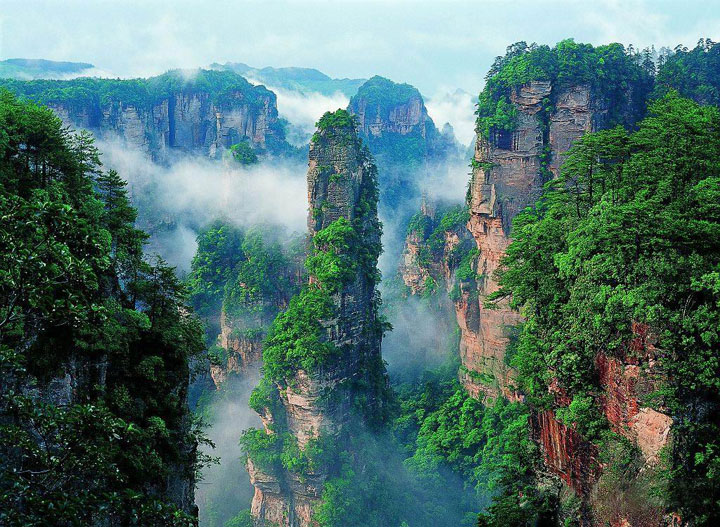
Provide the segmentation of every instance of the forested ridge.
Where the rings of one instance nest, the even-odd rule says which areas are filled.
[[[635,525],[656,525],[671,511],[691,525],[713,525],[718,516],[714,462],[717,420],[715,288],[713,284],[719,251],[712,242],[717,236],[717,109],[714,97],[718,87],[714,64],[720,46],[704,39],[693,49],[679,47],[671,52],[633,51],[614,44],[595,48],[568,40],[552,48],[522,42],[509,46],[507,56],[497,58],[478,103],[476,132],[492,147],[509,148],[502,135],[514,132],[518,123],[517,105],[510,100],[528,82],[547,82],[550,89],[538,117],[548,135],[560,93],[581,85],[590,88],[590,102],[606,112],[597,132],[587,134],[571,148],[555,179],[549,170],[552,153],[547,146],[540,154],[540,179],[547,182],[541,199],[513,219],[510,244],[497,275],[501,290],[480,301],[489,309],[506,299],[525,319],[512,330],[504,359],[515,374],[509,386],[527,413],[517,421],[526,438],[543,433],[539,419],[554,414],[581,452],[570,480],[588,478],[594,487],[592,496],[572,497],[550,482],[541,450],[531,448],[507,466],[494,466],[498,492],[480,520],[483,525],[576,524],[604,524],[623,517]],[[464,222],[458,211],[417,213],[408,226],[408,239],[417,247],[414,258],[426,277],[417,292],[427,303],[446,294],[456,305],[477,300],[476,284],[488,279],[477,266],[479,251],[447,244]],[[643,406],[673,417],[672,438],[655,463],[646,466],[640,449],[605,416],[606,380],[598,370],[609,358],[652,369],[637,380]],[[463,431],[462,421],[445,430],[426,426],[454,415],[446,402],[422,429],[432,435],[418,438],[418,454],[433,444],[446,446],[435,450],[442,466],[455,466],[469,439],[450,449],[445,434]],[[460,365],[481,386],[494,380]],[[476,472],[493,458],[486,451],[475,460]],[[446,269],[455,270],[453,280],[444,287]]]
[[[720,154],[718,108],[702,106],[671,93],[650,105],[649,114],[632,134],[619,127],[587,135],[573,147],[563,167],[561,177],[549,183],[541,202],[515,219],[513,241],[508,250],[500,280],[503,288],[496,296],[512,295],[512,302],[525,316],[511,362],[518,372],[518,384],[531,406],[542,407],[553,403],[548,385],[555,380],[572,400],[559,417],[602,448],[629,448],[622,438],[612,433],[594,400],[600,392],[594,364],[597,353],[625,355],[636,324],[647,324],[656,336],[657,357],[667,381],[650,394],[651,405],[667,412],[675,419],[672,445],[654,482],[645,482],[649,499],[660,499],[662,505],[702,524],[712,524],[718,517],[714,466],[717,436],[717,276],[720,252],[717,246]],[[619,477],[632,480],[638,467],[631,463],[620,468],[610,462],[610,467],[620,471]],[[654,498],[652,484],[661,489]]]

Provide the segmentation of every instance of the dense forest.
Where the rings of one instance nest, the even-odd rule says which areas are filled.
[[[648,114],[632,134],[620,127],[587,135],[572,148],[559,177],[549,183],[541,202],[515,219],[513,238],[499,279],[503,287],[494,298],[511,294],[512,304],[525,314],[510,363],[518,373],[517,383],[530,405],[539,409],[553,404],[549,383],[555,382],[572,401],[557,415],[608,456],[601,485],[631,485],[636,508],[659,499],[661,508],[679,511],[684,518],[693,518],[701,525],[718,521],[716,473],[717,409],[717,296],[718,248],[715,244],[720,226],[718,211],[720,163],[718,108],[701,106],[672,92],[649,106]],[[598,353],[621,356],[634,353],[628,346],[639,326],[650,327],[655,337],[656,358],[667,381],[648,394],[649,404],[674,416],[674,440],[657,472],[638,476],[637,449],[611,430],[593,400],[601,393],[593,364]]]
[[[567,39],[552,47],[518,42],[494,61],[476,103],[476,141],[464,203],[426,195],[414,215],[428,170],[464,155],[453,137],[438,131],[417,88],[376,76],[367,81],[330,78],[314,70],[255,68],[230,63],[187,79],[177,70],[150,79],[0,80],[0,525],[199,525],[207,527],[453,527],[716,525],[720,518],[720,364],[720,45],[703,38],[694,49],[637,50],[617,44],[594,46]],[[182,277],[159,256],[145,253],[148,235],[136,226],[138,213],[154,214],[148,195],[131,202],[123,175],[104,166],[90,132],[69,130],[46,104],[94,109],[131,105],[149,112],[178,93],[198,95],[215,109],[262,108],[271,119],[266,138],[255,129],[212,138],[222,151],[211,162],[245,172],[307,154],[307,231],[297,233],[271,223],[242,224],[221,214],[198,228],[194,257]],[[261,75],[288,86],[358,89],[346,108],[323,114],[303,153],[286,145],[272,90],[251,84],[237,73]],[[211,434],[229,401],[261,424],[233,432],[233,465],[220,458],[221,470],[196,506],[195,490],[213,457]],[[415,350],[409,340],[387,354],[390,332],[421,333],[423,324],[443,336]],[[386,249],[393,272],[381,278],[378,262]],[[190,124],[191,135],[209,126]]]
[[[272,95],[268,89],[257,90],[244,78],[231,72],[204,70],[196,73],[176,70],[158,76],[145,79],[105,79],[86,77],[70,81],[46,80],[36,80],[29,82],[4,79],[1,84],[7,89],[43,104],[65,104],[81,106],[91,104],[102,106],[121,103],[142,108],[149,108],[167,98],[175,91],[198,92],[211,92],[219,105],[227,103],[236,91],[241,91],[244,98],[252,100],[263,95]]]
[[[54,525],[86,525],[101,521],[114,525],[194,525],[192,483],[202,460],[196,453],[202,434],[187,411],[186,396],[192,358],[203,352],[202,327],[187,306],[185,287],[162,261],[149,262],[142,257],[145,234],[132,226],[137,214],[128,201],[124,182],[116,172],[103,170],[89,135],[70,135],[51,111],[3,92],[0,96],[1,164],[2,256],[0,346],[2,350],[0,516],[3,525],[46,525],[50,517]]]

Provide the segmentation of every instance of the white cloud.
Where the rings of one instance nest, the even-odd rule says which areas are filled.
[[[247,78],[252,84],[263,84],[277,95],[278,114],[286,119],[293,125],[300,128],[305,136],[290,138],[297,146],[306,145],[314,129],[316,123],[325,112],[347,107],[349,100],[344,94],[337,92],[330,96],[316,92],[302,93],[266,84],[252,78]]]
[[[460,90],[448,91],[450,90],[441,88],[434,96],[426,99],[425,103],[429,114],[439,129],[441,129],[445,123],[450,123],[454,130],[455,136],[462,145],[466,146],[470,144],[474,136],[474,125],[475,97],[467,92]]]
[[[713,2],[688,0],[682,2],[617,0],[595,1],[561,0],[541,2],[526,0],[473,2],[466,0],[436,2],[302,2],[245,0],[237,3],[179,0],[173,3],[108,0],[101,2],[42,0],[3,0],[0,31],[0,58],[19,57],[85,61],[124,76],[155,75],[170,68],[203,66],[212,62],[241,61],[257,66],[313,66],[335,77],[367,77],[378,74],[417,86],[424,93],[434,93],[440,85],[458,86],[473,94],[482,88],[482,78],[495,56],[502,53],[507,45],[519,40],[551,44],[568,37],[595,44],[617,41],[638,46],[693,45],[702,36],[719,39],[720,17]]]
[[[219,161],[200,157],[182,158],[167,166],[154,163],[144,153],[127,148],[122,142],[104,139],[96,143],[103,154],[102,159],[106,167],[115,169],[127,181],[132,200],[141,211],[140,220],[162,221],[174,228],[158,229],[150,244],[150,249],[159,251],[171,264],[182,270],[186,270],[195,251],[195,239],[198,229],[221,217],[243,227],[261,224],[276,225],[290,232],[305,231],[307,217],[306,164],[300,161],[286,162],[276,160],[244,168],[230,161]],[[140,225],[153,231],[156,225]]]

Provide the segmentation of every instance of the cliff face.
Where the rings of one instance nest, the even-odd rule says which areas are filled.
[[[356,134],[353,124],[346,112],[337,112],[346,118],[345,123],[320,128],[311,143],[308,173],[309,233],[313,239],[344,220],[354,228],[356,248],[370,259],[357,268],[330,295],[331,317],[320,320],[322,342],[331,344],[339,355],[312,369],[297,366],[289,376],[274,379],[279,395],[274,408],[266,407],[260,412],[268,434],[284,434],[304,452],[314,442],[330,437],[335,445],[343,444],[351,421],[360,419],[354,406],[362,399],[362,416],[378,415],[383,402],[378,391],[383,389],[383,369],[380,354],[381,333],[377,312],[375,267],[378,253],[380,231],[376,210],[377,197],[375,168]],[[331,467],[322,462],[311,463],[309,468],[301,472],[284,466],[269,470],[260,467],[250,455],[248,467],[255,492],[251,511],[259,525],[306,526],[313,525],[313,512],[322,494],[323,484],[331,474]],[[309,283],[304,291],[328,291],[327,285],[311,273]]]
[[[370,138],[378,138],[386,134],[395,134],[406,135],[415,133],[424,139],[428,139],[428,128],[434,128],[434,124],[428,115],[422,98],[419,93],[415,91],[409,95],[407,99],[385,108],[381,102],[376,102],[361,93],[351,101],[349,108],[352,113],[358,117],[359,129],[362,136]]]
[[[555,94],[549,81],[533,81],[515,90],[509,99],[517,113],[517,126],[513,132],[498,132],[489,140],[477,137],[469,195],[470,215],[468,227],[480,252],[476,262],[477,278],[477,295],[465,293],[462,300],[456,304],[458,321],[462,331],[460,355],[467,371],[491,376],[494,382],[478,383],[472,374],[463,374],[461,380],[470,394],[499,395],[512,396],[511,373],[504,360],[505,349],[509,341],[507,328],[520,322],[519,315],[502,302],[496,309],[486,309],[483,304],[486,297],[498,289],[494,275],[509,244],[512,219],[522,210],[537,201],[547,180],[557,175],[565,153],[575,140],[587,132],[603,126],[607,112],[607,105],[592,98],[589,87],[583,85],[566,87]],[[554,108],[550,107],[550,100],[554,101]]]
[[[484,306],[485,298],[499,288],[494,275],[511,240],[511,222],[518,213],[538,200],[545,182],[557,176],[567,151],[582,134],[607,126],[610,104],[594,94],[588,86],[578,85],[555,89],[550,82],[540,81],[527,84],[513,91],[509,99],[517,113],[517,124],[513,132],[496,132],[489,139],[477,138],[469,196],[470,218],[467,225],[479,251],[473,266],[477,274],[474,285],[462,287],[462,295],[455,303],[457,318],[461,331],[460,353],[462,364],[460,380],[470,394],[487,399],[503,396],[512,399],[518,398],[513,385],[513,373],[504,356],[511,337],[509,328],[521,321],[520,315],[510,309],[505,300],[492,310]],[[635,326],[635,339],[627,345],[628,354],[621,358],[598,354],[595,365],[602,389],[599,404],[614,431],[626,437],[639,447],[644,462],[649,468],[658,462],[658,452],[667,442],[672,421],[666,414],[642,405],[641,398],[659,384],[649,330]],[[534,438],[541,446],[546,466],[589,504],[595,500],[594,489],[603,471],[597,448],[560,420],[552,408],[533,413],[532,429]],[[568,406],[571,400],[558,388],[552,388],[556,408]],[[583,514],[583,522],[591,525],[593,512]]]
[[[249,327],[243,319],[234,319],[223,312],[220,321],[221,332],[218,336],[218,345],[225,350],[227,356],[219,363],[210,363],[210,373],[216,388],[220,388],[230,375],[246,376],[250,372],[258,370],[262,363],[262,344],[265,332],[265,326]]]
[[[550,409],[534,412],[532,420],[533,438],[540,444],[546,467],[583,499],[582,525],[642,525],[653,526],[676,523],[664,513],[660,506],[643,493],[643,479],[653,474],[659,462],[660,451],[668,444],[673,420],[667,413],[651,408],[644,403],[644,397],[659,388],[664,377],[657,364],[654,338],[646,325],[633,324],[633,335],[622,357],[612,357],[600,352],[595,359],[595,366],[601,389],[598,405],[610,425],[611,430],[629,440],[639,451],[638,470],[619,483],[612,474],[607,479],[603,473],[609,463],[594,444],[585,440],[577,431],[560,420],[555,410]],[[570,405],[570,398],[558,386],[551,386],[557,408]]]
[[[304,275],[301,261],[296,257],[284,259],[282,266],[272,266],[267,269],[265,280],[273,282],[274,286],[260,292],[255,300],[234,304],[227,299],[220,311],[217,344],[222,351],[220,357],[215,357],[210,363],[210,374],[217,389],[231,376],[246,377],[250,374],[258,372],[262,364],[263,342],[276,315],[287,307],[290,298],[299,288]],[[243,290],[248,290],[249,284],[239,283]]]
[[[119,137],[128,146],[148,153],[155,160],[165,160],[173,152],[183,152],[210,156],[219,155],[226,149],[242,140],[247,140],[252,147],[261,150],[281,150],[286,146],[284,132],[278,118],[276,95],[262,86],[252,86],[244,78],[230,72],[200,71],[189,77],[175,71],[147,79],[121,80],[99,79],[79,79],[64,81],[4,81],[8,89],[40,101],[54,110],[66,126],[87,129],[100,138],[113,139]]]
[[[421,295],[431,288],[436,289],[440,287],[450,291],[454,284],[454,274],[463,257],[470,248],[472,238],[465,225],[465,214],[460,207],[440,207],[426,198],[423,199],[420,212],[413,217],[407,233],[399,267],[400,276],[411,295]]]
[[[614,431],[637,444],[647,464],[657,464],[659,452],[668,442],[673,421],[669,415],[643,404],[642,399],[661,387],[663,374],[658,365],[656,357],[655,339],[647,325],[633,323],[633,336],[623,357],[611,357],[603,353],[598,354],[595,359],[595,365],[603,392],[600,403],[603,412]]]
[[[210,156],[216,156],[245,137],[255,148],[266,149],[269,136],[277,135],[277,109],[274,95],[264,95],[259,104],[251,105],[244,101],[240,91],[233,94],[233,99],[225,105],[220,106],[211,101],[211,93],[176,93],[149,108],[142,108],[120,101],[114,104],[95,107],[74,107],[63,104],[49,104],[67,126],[88,129],[101,138],[121,137],[128,146],[147,152],[155,159],[162,159],[174,150]]]
[[[458,153],[459,149],[452,134],[441,134],[428,114],[422,96],[416,88],[407,84],[398,84],[377,75],[363,84],[349,102],[348,111],[357,117],[359,135],[377,161],[382,205],[390,210],[401,204],[419,200],[421,190],[420,171],[427,161],[444,159]],[[397,216],[397,210],[392,210],[392,217]]]
[[[512,328],[523,319],[504,302],[491,309],[484,306],[487,296],[498,290],[495,273],[511,241],[511,223],[516,214],[540,199],[545,181],[557,176],[567,151],[584,133],[606,127],[612,109],[608,101],[599,97],[585,84],[555,89],[549,81],[535,81],[515,89],[508,97],[516,113],[514,131],[492,131],[489,138],[478,137],[473,163],[473,171],[468,195],[469,219],[463,229],[445,232],[444,249],[429,255],[423,252],[428,240],[427,231],[413,227],[413,219],[406,239],[400,271],[405,284],[413,295],[424,294],[430,277],[444,284],[454,302],[457,321],[461,331],[459,378],[468,393],[489,402],[500,396],[513,400],[523,398],[515,389],[512,370],[506,359],[506,349],[512,338]],[[598,404],[613,430],[638,446],[645,472],[657,464],[659,451],[667,444],[672,421],[669,416],[642,403],[643,397],[659,387],[662,376],[657,367],[652,337],[647,327],[633,325],[634,335],[624,356],[597,355],[595,366],[601,389]],[[533,412],[531,432],[540,446],[547,469],[583,499],[582,521],[591,525],[595,513],[602,510],[603,466],[598,448],[558,417],[556,410],[569,405],[572,400],[557,386],[551,386],[555,408]],[[452,267],[452,249],[467,235],[477,250],[469,254],[469,265],[456,262]],[[435,222],[435,212],[425,207],[421,213],[428,223]],[[631,508],[632,492],[619,498]],[[660,513],[649,506],[642,510],[654,518]],[[636,518],[630,512],[620,519]]]

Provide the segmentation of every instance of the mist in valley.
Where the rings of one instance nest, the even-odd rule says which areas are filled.
[[[139,211],[138,225],[149,232],[148,252],[156,252],[185,275],[197,250],[197,234],[217,219],[245,229],[260,225],[286,239],[305,231],[307,218],[306,159],[261,158],[257,165],[241,166],[228,157],[216,159],[180,154],[163,163],[154,162],[143,152],[129,148],[121,139],[104,137],[97,141],[105,167],[115,169],[127,180],[130,197]],[[460,151],[444,159],[425,162],[405,176],[414,183],[418,192],[390,208],[381,198],[379,213],[383,226],[383,253],[378,264],[384,278],[379,288],[384,298],[384,313],[394,329],[384,337],[382,351],[393,386],[408,386],[419,381],[429,372],[457,366],[457,333],[452,305],[444,294],[431,301],[399,293],[402,281],[398,271],[409,218],[419,210],[422,200],[440,207],[463,203],[469,176],[468,162]],[[195,494],[201,527],[220,527],[250,506],[253,493],[238,441],[244,430],[260,426],[259,417],[248,405],[249,396],[261,376],[257,370],[245,375],[230,374],[227,381],[216,389],[207,373],[199,376],[192,389],[195,410],[206,423],[206,435],[215,447],[203,446],[203,452],[218,461],[204,469]],[[441,481],[425,481],[406,459],[408,455],[391,435],[365,431],[354,446],[372,461],[385,484],[411,507],[445,507],[449,525],[460,522],[459,499],[466,507],[481,508],[473,491],[464,488],[462,479],[448,471],[437,474]],[[288,120],[289,139],[297,146],[306,147],[318,119],[324,112],[347,106],[348,98],[339,93],[329,97],[318,93],[307,94],[270,87],[277,95],[280,116]],[[460,117],[468,111],[468,98],[458,92],[427,103],[440,128],[445,121],[453,123],[456,135],[466,144],[469,124]]]
[[[249,508],[254,491],[243,461],[243,453],[239,445],[239,439],[243,432],[249,428],[261,426],[260,418],[248,405],[250,395],[260,379],[260,373],[255,369],[242,376],[231,375],[216,391],[211,389],[203,394],[197,404],[196,411],[203,419],[206,425],[206,435],[215,447],[203,445],[202,452],[218,461],[204,469],[196,491],[196,501],[199,511],[200,525],[222,525],[243,510]]]
[[[196,249],[196,238],[200,230],[215,220],[221,219],[243,228],[259,225],[271,225],[290,233],[304,231],[307,217],[306,163],[298,160],[277,159],[261,162],[256,165],[242,166],[229,159],[217,160],[197,156],[181,155],[166,164],[155,163],[143,152],[129,148],[119,139],[112,140],[102,139],[96,143],[102,154],[101,158],[106,167],[117,170],[127,181],[130,196],[139,213],[138,226],[151,234],[148,251],[157,253],[183,273],[187,272]]]

